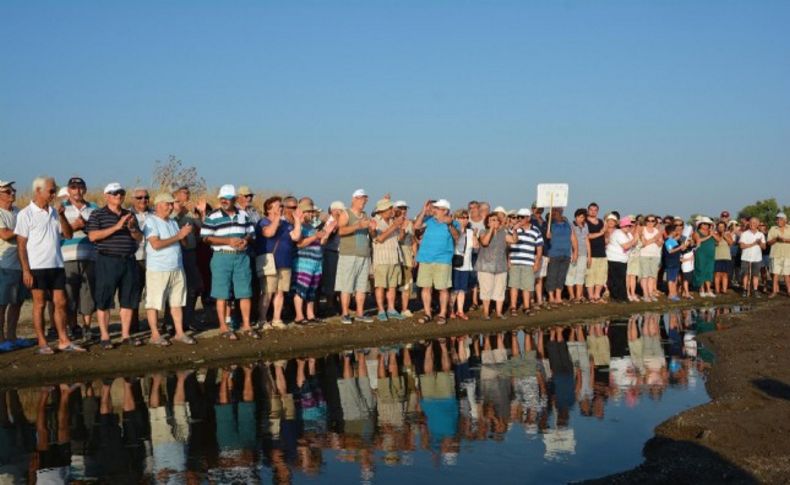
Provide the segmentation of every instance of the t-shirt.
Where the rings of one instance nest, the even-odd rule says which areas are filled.
[[[777,240],[771,247],[770,256],[773,258],[790,258],[790,242],[781,242]],[[782,230],[778,226],[774,226],[769,229],[767,240],[771,240],[780,237],[790,239],[790,228],[786,225]]]
[[[9,242],[0,238],[0,269],[6,269],[21,270],[21,266],[18,257],[16,238],[12,238]],[[15,206],[8,210],[0,208],[0,229],[9,229],[13,231],[16,225],[17,216],[19,211]]]
[[[399,243],[398,239],[399,233],[399,229],[391,233],[387,239],[380,243],[374,239],[373,244],[373,265],[379,265],[381,264],[392,265],[400,263]],[[374,219],[376,222],[376,236],[378,237],[389,229],[390,225],[382,218],[377,215]]]
[[[487,246],[481,245],[476,262],[474,267],[476,271],[496,274],[506,272],[507,270],[507,253],[506,232],[504,229],[500,229],[492,235]],[[488,229],[480,235],[481,239],[490,229]]]
[[[520,228],[515,231],[517,242],[510,246],[510,260],[511,264],[516,265],[534,266],[537,248],[543,246],[544,242],[541,232],[534,226],[528,229]]]
[[[149,215],[146,219],[143,231],[146,243],[146,269],[149,271],[161,272],[170,271],[177,271],[183,267],[182,262],[181,243],[177,242],[158,250],[154,249],[151,245],[149,238],[156,236],[161,240],[168,239],[176,235],[179,231],[178,223],[172,219],[164,220],[155,215]]]
[[[275,266],[279,269],[288,268],[292,268],[295,249],[295,244],[291,238],[290,234],[294,227],[288,220],[282,217],[275,233],[272,237],[267,237],[263,236],[263,230],[273,223],[268,217],[263,217],[257,224],[255,241],[256,251],[258,255],[274,253]]]
[[[429,216],[424,219],[425,230],[417,255],[417,262],[424,263],[430,263],[451,264],[454,250],[454,241],[447,224],[437,221],[433,216]],[[460,226],[457,221],[453,221],[453,226],[458,230]]]
[[[758,245],[756,245],[742,250],[741,261],[752,262],[758,262],[762,261],[762,248]],[[750,230],[746,230],[741,235],[739,242],[743,244],[751,244],[759,241],[764,243],[766,241],[765,236],[762,232],[758,231],[754,232]]]
[[[64,261],[79,261],[94,260],[96,252],[95,246],[89,239],[84,227],[83,229],[73,231],[73,235],[71,239],[66,239],[62,240],[61,247]],[[65,209],[64,215],[70,224],[73,224],[78,218],[82,218],[86,225],[92,212],[99,207],[94,204],[89,202],[84,204],[82,208],[78,208],[67,201],[64,205]]]
[[[254,233],[254,227],[250,221],[245,211],[241,210],[236,212],[232,215],[219,208],[208,215],[205,219],[201,228],[200,234],[201,238],[213,237],[232,238],[243,238]],[[229,245],[212,245],[213,251],[237,251],[237,249]]]
[[[95,245],[98,252],[105,255],[126,257],[135,255],[139,248],[139,244],[132,236],[130,231],[126,225],[123,228],[115,232],[106,238],[96,242]],[[129,210],[121,208],[118,215],[106,206],[92,212],[86,226],[86,231],[89,235],[91,231],[103,230],[109,228],[117,224],[120,219],[127,214],[131,213]]]
[[[570,225],[567,220],[563,220],[559,221],[552,221],[551,226],[551,238],[546,238],[551,244],[547,244],[549,257],[570,257],[572,253],[572,247],[571,238],[572,230]]]
[[[630,251],[622,248],[622,244],[627,244],[634,238],[631,234],[627,233],[620,229],[615,229],[612,233],[606,248],[607,260],[615,262],[627,263]]]
[[[32,202],[18,213],[14,232],[17,236],[21,236],[27,239],[27,248],[28,262],[31,270],[44,269],[63,268],[64,264],[60,247],[61,237],[61,230],[58,212],[50,206],[43,209]]]
[[[590,248],[591,252],[590,256],[594,258],[602,258],[606,257],[606,239],[605,235],[603,235],[594,239],[590,239]],[[588,234],[597,234],[603,229],[604,223],[600,218],[597,223],[592,223],[588,218],[587,222]]]
[[[588,256],[587,249],[587,241],[589,230],[586,224],[579,226],[573,222],[572,227],[577,239],[578,248],[578,252],[577,254],[579,258],[586,257]]]

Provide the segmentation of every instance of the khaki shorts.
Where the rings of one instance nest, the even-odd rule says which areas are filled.
[[[566,276],[565,285],[570,286],[583,285],[585,281],[587,269],[587,256],[580,256],[575,263],[571,263]]]
[[[534,291],[535,277],[532,265],[512,264],[508,271],[508,282],[507,284],[509,288],[514,288],[519,290]]]
[[[626,270],[626,276],[641,276],[640,269],[640,256],[631,256],[628,260]]]
[[[790,276],[790,258],[783,258],[775,257],[771,259],[771,273],[782,276]]]
[[[286,293],[290,291],[292,275],[292,270],[289,268],[282,268],[277,270],[276,274],[272,275],[268,275],[261,277],[261,291],[264,293],[271,293],[282,292]]]
[[[639,264],[640,268],[639,273],[641,278],[657,278],[660,262],[660,258],[654,257],[639,257]]]
[[[374,286],[377,288],[397,288],[401,283],[402,275],[401,266],[398,264],[379,264],[374,266]]]
[[[173,271],[149,271],[146,272],[146,293],[145,308],[160,311],[164,311],[165,301],[172,308],[179,308],[186,305],[186,279],[183,270]]]
[[[352,293],[369,292],[370,257],[350,255],[340,255],[338,259],[337,271],[335,283],[335,291],[343,293]]]
[[[598,286],[603,286],[607,283],[608,269],[608,260],[604,257],[595,257],[591,259],[591,267],[587,270],[585,278],[585,286],[589,287]]]
[[[450,264],[436,263],[420,263],[418,270],[417,285],[422,288],[434,288],[438,290],[449,289],[452,284],[452,269]]]
[[[478,271],[478,278],[480,290],[480,298],[485,301],[504,301],[506,285],[507,285],[507,273],[494,273],[482,272]]]

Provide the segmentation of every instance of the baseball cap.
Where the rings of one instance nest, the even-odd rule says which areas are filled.
[[[123,186],[120,183],[114,182],[107,184],[104,189],[103,193],[107,194],[112,192],[116,192],[122,190],[124,190]]]
[[[394,207],[399,208],[407,208],[409,207],[407,203],[406,202],[402,200],[399,200],[394,203]]]
[[[80,177],[73,177],[68,180],[68,181],[66,185],[69,186],[75,185],[79,185],[86,186],[85,181]]]
[[[0,188],[4,188],[12,186],[14,183],[15,185],[15,181],[6,181],[0,180]]]
[[[248,186],[244,185],[240,186],[237,192],[239,196],[254,195],[254,194],[250,189]]]
[[[787,215],[783,212],[779,212],[776,216],[777,219],[781,218],[786,220],[787,219]]]
[[[352,195],[352,198],[367,197],[368,197],[368,195],[364,189],[358,189],[354,191]]]
[[[346,208],[343,202],[341,201],[335,201],[330,204],[329,210],[330,208],[330,211],[335,210],[345,210]]]
[[[496,213],[500,213],[507,214],[507,212],[505,208],[501,206],[498,206],[491,212]]]
[[[435,207],[450,210],[451,208],[450,202],[445,199],[440,199],[433,203],[434,208]]]
[[[231,199],[236,198],[236,190],[234,185],[230,184],[226,184],[221,187],[219,191],[218,198],[223,199]]]
[[[67,187],[61,187],[58,192],[57,195],[58,198],[64,197],[68,197],[69,196],[68,189]]]
[[[165,203],[171,203],[175,202],[175,200],[170,193],[161,193],[156,196],[154,200],[154,204]]]
[[[613,220],[617,221],[618,219],[618,218],[615,214],[609,213],[605,218],[605,220]]]
[[[517,211],[516,215],[521,216],[527,217],[531,216],[531,212],[530,209],[526,208],[522,208]]]
[[[393,207],[393,206],[392,202],[388,199],[381,199],[376,203],[375,212],[382,212],[387,210]]]

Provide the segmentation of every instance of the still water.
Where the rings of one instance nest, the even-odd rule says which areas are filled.
[[[66,483],[70,482],[131,483],[486,483],[562,483],[601,476],[633,467],[642,462],[642,449],[658,423],[679,412],[708,401],[703,380],[715,357],[695,341],[698,334],[716,329],[716,316],[740,309],[722,308],[639,314],[626,319],[544,329],[540,331],[469,335],[297,359],[100,380],[0,392],[0,479],[0,483]]]

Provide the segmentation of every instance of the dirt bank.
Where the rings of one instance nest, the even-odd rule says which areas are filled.
[[[790,331],[790,300],[784,298],[760,306],[747,313],[729,315],[720,319],[720,331],[703,334],[699,340],[715,352],[716,360],[706,384],[713,402],[692,409],[665,421],[656,428],[656,437],[647,443],[644,450],[646,462],[632,471],[603,478],[591,483],[754,483],[790,483],[790,347],[787,342]]]
[[[669,304],[665,302],[597,305],[592,304],[574,305],[541,312],[529,317],[522,316],[499,320],[483,321],[478,313],[473,314],[469,321],[452,320],[442,327],[434,323],[421,325],[414,319],[391,323],[341,325],[337,319],[321,325],[266,332],[261,340],[242,339],[235,343],[216,337],[217,331],[204,332],[198,335],[198,344],[194,346],[174,345],[167,348],[148,346],[133,348],[117,348],[111,351],[103,351],[95,345],[85,354],[58,354],[51,356],[36,356],[31,348],[0,355],[0,387],[31,386],[106,376],[137,375],[148,371],[203,366],[231,361],[239,362],[248,359],[271,359],[308,355],[319,355],[331,351],[394,343],[415,341],[420,339],[479,332],[565,324],[629,315],[636,312],[708,305],[737,304],[742,300],[734,295],[730,297]]]

